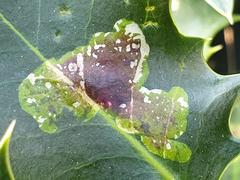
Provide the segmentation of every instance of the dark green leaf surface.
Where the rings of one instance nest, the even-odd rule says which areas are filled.
[[[46,1],[42,0],[36,1],[6,1],[0,0],[0,11],[32,45],[37,47],[44,56],[48,59],[52,57],[58,58],[77,47],[86,44],[95,32],[111,32],[115,22],[123,18],[133,20],[141,26],[151,50],[149,60],[150,75],[145,85],[148,89],[161,89],[168,91],[175,86],[182,87],[188,94],[190,103],[188,121],[186,132],[180,137],[180,141],[189,146],[192,151],[191,160],[184,164],[163,159],[156,156],[155,159],[165,165],[173,174],[176,178],[187,179],[216,179],[229,161],[239,152],[240,145],[232,140],[228,127],[228,115],[240,83],[240,76],[225,77],[214,74],[206,65],[201,55],[203,43],[200,39],[185,38],[178,33],[169,15],[167,1],[148,1],[131,0],[127,1],[111,0],[100,0]],[[0,21],[0,28],[0,99],[0,110],[1,120],[0,133],[9,122],[9,119],[17,119],[17,126],[13,138],[11,149],[12,165],[16,179],[148,179],[160,179],[159,172],[153,168],[151,163],[149,163],[137,153],[136,149],[120,134],[113,129],[102,117],[98,116],[91,122],[85,123],[81,121],[77,122],[72,114],[65,110],[59,119],[60,131],[51,135],[41,132],[36,122],[20,108],[18,100],[18,86],[30,73],[39,66],[44,58],[38,54],[36,49],[30,50],[27,46],[5,22]]]

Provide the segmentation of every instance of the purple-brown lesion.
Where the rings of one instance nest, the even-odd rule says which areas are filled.
[[[120,114],[125,117],[129,119],[131,106],[132,87],[134,86],[133,81],[139,61],[141,57],[140,52],[140,41],[131,39],[127,36],[125,36],[120,39],[108,40],[107,39],[106,46],[101,53],[98,53],[96,49],[93,49],[92,53],[96,54],[98,58],[94,58],[91,56],[86,58],[84,62],[84,76],[86,92],[90,98],[91,98],[97,103],[119,115]],[[132,48],[132,43],[136,44],[133,46],[138,48]]]
[[[94,46],[90,46],[86,47],[86,51],[82,54],[83,60],[83,76],[81,73],[79,65],[77,61],[77,57],[75,57],[61,65],[61,70],[64,74],[67,77],[73,82],[75,87],[80,87],[85,90],[86,93],[90,98],[103,107],[125,118],[129,118],[131,113],[131,105],[133,89],[134,84],[133,81],[141,56],[140,50],[141,44],[140,39],[135,39],[126,35],[119,35],[118,38],[110,36],[105,39],[103,44],[98,44]],[[84,87],[82,86],[80,82],[84,82]]]

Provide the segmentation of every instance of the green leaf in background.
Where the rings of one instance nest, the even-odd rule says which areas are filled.
[[[231,163],[228,164],[228,167],[227,165],[221,176],[219,179],[222,180],[238,180],[240,176],[240,160],[238,155],[237,157],[232,160]]]
[[[233,14],[232,16],[234,4],[234,0],[204,0],[218,12],[224,16],[228,19],[229,23],[233,24]]]
[[[170,9],[172,16],[174,22],[179,32],[186,36],[197,37],[205,39],[213,37],[220,29],[229,24],[227,18],[232,24],[232,15],[234,0],[220,0],[222,1],[214,0],[170,0]]]
[[[14,180],[14,177],[10,163],[9,152],[9,147],[10,141],[15,125],[16,121],[14,120],[9,126],[4,135],[0,141],[0,179],[3,180]]]
[[[18,125],[13,136],[11,152],[12,165],[16,178],[21,180],[30,179],[112,179],[147,179],[152,180],[161,179],[160,172],[167,172],[168,177],[179,179],[217,179],[225,167],[239,152],[240,144],[232,140],[228,127],[228,116],[240,86],[240,75],[230,76],[221,76],[212,72],[206,64],[202,56],[203,41],[200,39],[183,37],[177,30],[169,13],[169,3],[165,0],[154,0],[146,1],[132,0],[126,1],[122,0],[95,0],[90,1],[82,0],[62,1],[58,0],[48,1],[41,0],[23,1],[8,0],[0,2],[1,21],[0,26],[0,42],[0,99],[1,133],[10,119],[18,119]],[[108,122],[98,113],[91,122],[76,121],[76,116],[63,109],[62,115],[57,119],[59,131],[53,134],[43,133],[31,116],[21,109],[18,98],[18,87],[27,76],[41,65],[44,60],[53,58],[58,59],[78,46],[85,46],[95,32],[111,32],[113,24],[123,18],[132,20],[141,27],[150,48],[148,61],[149,67],[149,76],[144,85],[148,89],[161,89],[168,93],[172,87],[181,87],[188,94],[189,110],[188,122],[185,133],[178,140],[183,143],[187,144],[192,151],[191,158],[185,163],[180,163],[149,154],[139,139],[117,130],[114,123]],[[214,26],[207,26],[207,31],[214,32],[221,29],[227,22],[226,18],[220,15],[222,21],[215,21]],[[203,1],[208,8],[212,8],[215,14],[212,18],[220,16],[213,8]],[[198,31],[199,27],[193,26],[191,31]],[[199,8],[195,7],[195,11],[206,8]]]
[[[232,137],[235,141],[239,142],[240,138],[240,130],[239,132],[240,126],[240,96],[238,95],[233,103],[229,117],[229,128],[233,137]],[[240,173],[240,156],[238,155],[227,165],[222,174],[220,178],[220,180],[226,180],[228,179],[235,180],[239,179]]]
[[[232,139],[237,142],[240,142],[239,139],[240,141],[240,99],[239,92],[233,103],[230,113],[228,122],[229,126],[229,129],[232,135]],[[227,165],[221,175],[220,180],[229,180],[227,179],[235,180],[239,179],[240,173],[240,156],[238,155]]]
[[[240,96],[238,95],[235,100],[232,107],[229,117],[229,128],[231,132],[231,133],[236,140],[239,140],[240,138]]]

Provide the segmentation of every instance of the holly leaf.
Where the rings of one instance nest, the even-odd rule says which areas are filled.
[[[191,151],[187,145],[169,139],[178,139],[186,130],[188,111],[188,97],[184,90],[180,88],[173,88],[168,94],[157,89],[150,91],[144,87],[139,88],[144,82],[148,74],[147,58],[149,54],[149,47],[141,30],[136,23],[121,18],[114,26],[116,32],[100,33],[96,33],[87,46],[78,48],[57,61],[51,60],[45,63],[27,77],[19,87],[19,96],[20,104],[25,111],[33,116],[42,130],[49,133],[53,133],[57,131],[57,127],[55,122],[62,113],[64,106],[73,112],[78,116],[88,120],[94,117],[101,107],[105,113],[99,114],[111,113],[113,117],[118,119],[118,127],[127,132],[135,134],[141,134],[142,140],[150,151],[164,158],[182,162],[188,161],[191,155]]]
[[[233,15],[234,0],[219,0],[221,1],[213,0],[206,0],[207,3],[211,6],[218,12],[224,16],[228,19],[229,23],[233,24],[233,17],[232,13]]]
[[[233,19],[232,15],[233,11],[234,0],[220,0],[222,1],[214,0],[204,0],[206,1],[199,0],[195,1],[191,0],[170,0],[170,9],[173,20],[179,32],[186,36],[197,37],[205,39],[211,38],[222,28],[230,23],[233,24]]]
[[[9,0],[0,3],[1,19],[1,32],[0,36],[1,44],[0,64],[1,92],[0,111],[2,119],[1,124],[6,125],[9,119],[17,119],[18,125],[13,137],[11,155],[14,174],[19,179],[59,179],[63,178],[74,179],[142,179],[176,178],[187,179],[216,179],[230,160],[239,153],[239,144],[231,139],[231,135],[228,128],[228,115],[239,87],[240,76],[219,76],[211,71],[202,58],[203,40],[184,37],[176,30],[168,10],[168,1],[152,1],[146,2],[134,0],[124,1],[78,1],[64,2],[52,1],[45,4],[41,1],[17,2]],[[81,116],[82,121],[76,121],[75,111],[71,110],[72,102],[68,104],[64,100],[56,120],[58,131],[52,134],[48,134],[41,131],[37,122],[21,108],[18,98],[18,87],[28,77],[32,72],[38,77],[43,73],[35,74],[38,70],[46,66],[47,59],[56,58],[47,62],[52,65],[68,52],[72,52],[77,47],[84,47],[88,45],[94,34],[98,32],[112,32],[113,25],[119,20],[124,18],[136,23],[142,32],[150,49],[147,61],[149,71],[149,75],[140,86],[136,83],[136,91],[140,100],[138,104],[143,104],[141,100],[148,102],[157,94],[139,94],[142,85],[150,91],[154,89],[162,90],[163,94],[160,98],[168,100],[174,99],[170,92],[173,87],[178,87],[178,91],[184,91],[188,98],[184,98],[178,101],[183,103],[188,100],[189,107],[185,109],[182,118],[174,114],[173,122],[183,124],[183,128],[172,125],[173,134],[168,134],[169,144],[154,146],[152,136],[155,122],[153,118],[163,111],[161,107],[155,113],[145,114],[148,123],[151,122],[150,134],[145,126],[138,126],[139,117],[131,127],[138,132],[130,136],[128,127],[119,128],[119,126],[127,124],[116,121],[113,115],[115,108],[111,108],[109,112],[101,109],[91,121],[84,123],[85,117]],[[171,150],[181,148],[180,156],[176,156],[170,152],[164,155],[163,147],[167,150],[171,145]],[[52,79],[56,83],[54,76],[48,76],[47,81],[37,81],[43,83],[40,87],[45,88],[50,87],[47,82]],[[185,132],[177,139],[171,138],[181,131]],[[96,99],[92,95],[92,100],[102,108]],[[145,115],[138,110],[134,116]],[[169,115],[169,106],[165,106],[168,108],[167,112],[160,115]],[[181,106],[174,101],[178,110]],[[214,31],[223,26],[219,24]],[[179,157],[175,160],[168,157]],[[51,87],[55,87],[53,82],[51,81]],[[153,108],[151,105],[143,108]],[[48,95],[49,91],[43,91]],[[181,121],[187,117],[187,121]],[[58,81],[63,82],[64,78]],[[153,98],[152,103],[156,103]],[[148,99],[143,97],[147,95]],[[32,86],[29,90],[33,90]]]

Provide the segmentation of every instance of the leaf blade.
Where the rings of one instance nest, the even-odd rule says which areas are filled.
[[[212,8],[206,1],[178,0],[171,0],[170,3],[170,12],[173,20],[179,32],[185,36],[196,37],[198,37],[204,39],[211,39],[217,32],[220,29],[227,25],[228,25],[228,23],[227,19]],[[192,20],[194,17],[194,21]]]
[[[232,13],[233,15],[234,0],[229,0],[231,1],[227,0],[228,1],[224,0],[219,0],[221,1],[213,0],[204,0],[218,12],[227,18],[230,24],[233,24],[233,17]]]

